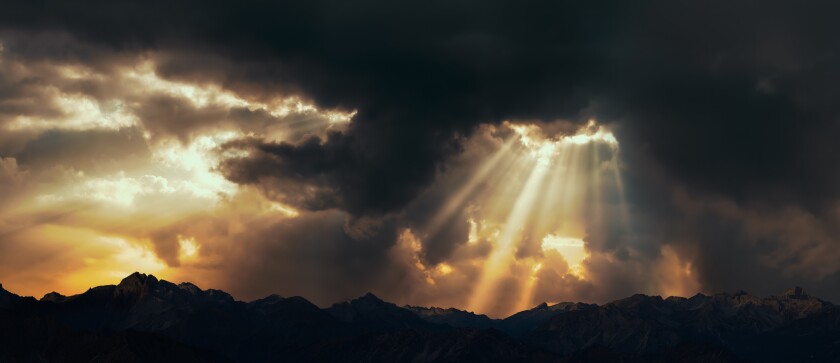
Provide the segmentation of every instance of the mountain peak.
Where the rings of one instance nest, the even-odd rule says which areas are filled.
[[[120,282],[119,286],[127,285],[127,284],[131,285],[138,284],[154,283],[158,281],[156,277],[150,274],[144,274],[139,272],[135,272],[125,278]]]
[[[373,299],[381,300],[378,297],[371,292],[368,292],[362,296],[362,298]]]
[[[286,300],[285,298],[279,295],[275,294],[270,295],[263,298],[252,301],[251,304],[274,304]]]
[[[392,303],[384,301],[371,293],[368,293],[355,299],[335,304],[326,310],[330,314],[340,320],[345,322],[370,324],[377,329],[381,329],[390,330],[397,327],[408,327],[427,328],[429,325],[412,311],[398,306]]]
[[[150,292],[159,281],[155,276],[143,274],[138,272],[135,272],[122,280],[117,286],[117,293],[126,296],[142,296]]]
[[[182,282],[177,285],[178,288],[191,294],[192,295],[196,295],[202,292],[202,290],[197,286],[196,285],[189,282]]]
[[[42,301],[59,302],[63,302],[66,298],[67,297],[57,292],[53,291],[44,295],[40,300]]]
[[[782,295],[783,296],[794,299],[806,299],[810,297],[805,291],[802,287],[796,286],[795,287],[787,289]]]
[[[2,288],[2,285],[0,285],[0,307],[10,307],[15,305],[26,299],[30,299],[35,300],[29,297],[23,298]]]
[[[378,304],[380,303],[384,303],[384,301],[372,293],[371,292],[367,292],[366,294],[351,301],[351,303],[354,302],[376,303]]]

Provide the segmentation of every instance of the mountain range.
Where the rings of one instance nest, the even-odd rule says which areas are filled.
[[[698,294],[689,298],[636,295],[602,305],[566,302],[552,305],[543,304],[503,319],[492,319],[486,316],[452,308],[398,306],[369,294],[322,309],[301,297],[272,296],[249,302],[238,301],[222,290],[204,290],[190,283],[177,284],[136,272],[115,285],[98,286],[73,297],[51,292],[39,300],[16,295],[0,287],[0,362],[596,362],[840,362],[840,307],[812,296],[797,286],[777,296],[761,298],[742,292],[708,295]]]

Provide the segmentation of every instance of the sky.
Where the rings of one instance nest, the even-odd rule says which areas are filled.
[[[269,295],[303,296],[322,307],[369,292],[397,304],[454,307],[500,317],[547,302],[576,301],[603,303],[637,293],[666,296],[738,291],[770,296],[796,284],[825,299],[840,302],[840,101],[839,5],[832,2],[754,1],[352,1],[42,1],[8,3],[0,15],[0,281],[8,291],[39,297],[51,290],[74,295],[92,286],[115,283],[133,271],[224,290],[245,301]]]

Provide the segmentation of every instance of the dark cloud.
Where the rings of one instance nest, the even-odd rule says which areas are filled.
[[[413,280],[400,281],[408,270],[389,257],[389,251],[396,243],[398,235],[393,223],[385,222],[372,227],[376,230],[365,237],[353,232],[347,227],[344,213],[331,211],[306,214],[294,219],[265,221],[255,220],[245,222],[246,230],[230,228],[235,224],[222,218],[208,218],[186,221],[170,228],[160,235],[167,236],[185,235],[194,237],[202,243],[202,253],[218,258],[225,275],[222,283],[227,290],[244,298],[258,298],[275,292],[285,296],[303,295],[319,304],[325,305],[362,294],[366,291],[376,291],[381,294],[394,297],[403,295],[393,289],[414,285]],[[229,244],[228,238],[235,238],[239,243]]]
[[[453,151],[439,144],[446,141],[427,136],[423,137],[414,132],[411,126],[390,125],[386,127],[399,129],[387,131],[387,135],[381,135],[382,129],[373,130],[369,133],[358,129],[369,127],[363,123],[350,126],[348,132],[331,132],[323,139],[314,136],[298,144],[280,143],[259,144],[252,152],[253,157],[228,161],[224,169],[230,179],[242,183],[261,183],[270,178],[278,182],[274,189],[279,192],[289,194],[282,197],[284,201],[313,210],[339,208],[350,212],[355,215],[380,214],[402,207],[424,187],[430,182],[435,174],[435,163],[428,160],[442,160],[442,154]],[[402,149],[405,142],[417,143],[414,148]],[[374,134],[389,140],[378,141]],[[415,140],[421,136],[423,141]]]
[[[220,105],[212,105],[208,107],[200,107],[193,104],[187,99],[161,95],[157,95],[145,99],[137,109],[137,114],[142,120],[145,128],[156,135],[174,135],[184,142],[189,140],[192,132],[212,127],[219,124],[227,115],[227,108]]]
[[[160,73],[173,78],[220,77],[214,81],[244,91],[296,92],[324,107],[359,111],[345,137],[325,141],[320,155],[350,153],[364,166],[361,170],[344,167],[321,170],[317,175],[345,183],[346,189],[338,191],[342,204],[332,204],[358,214],[382,214],[398,209],[430,183],[437,167],[454,152],[452,135],[469,133],[478,122],[494,122],[508,117],[551,118],[576,114],[590,101],[585,89],[609,61],[610,38],[622,21],[616,8],[570,3],[541,2],[533,4],[540,12],[498,3],[467,3],[433,6],[422,3],[396,5],[381,1],[351,4],[320,2],[306,3],[204,4],[199,10],[184,3],[101,4],[96,12],[85,11],[85,6],[67,7],[59,3],[15,7],[1,20],[12,27],[61,30],[112,49],[156,49],[221,54],[228,61],[183,63],[177,56],[159,64]],[[310,143],[295,155],[313,157]],[[224,71],[205,69],[222,64]],[[265,151],[283,150],[266,144]],[[302,164],[291,160],[287,165]]]

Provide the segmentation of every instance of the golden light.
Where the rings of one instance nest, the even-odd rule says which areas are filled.
[[[133,126],[138,123],[138,118],[128,110],[125,104],[117,101],[106,103],[101,103],[92,97],[52,90],[54,103],[64,116],[60,118],[37,118],[25,115],[16,116],[13,121],[7,124],[6,128],[11,131],[26,130],[33,130],[42,131],[54,129],[80,131],[99,129],[104,130],[117,130]]]
[[[541,190],[540,186],[548,169],[546,165],[539,163],[533,169],[518,198],[517,198],[491,254],[484,263],[484,268],[470,301],[470,308],[479,311],[485,310],[484,304],[495,292],[496,282],[504,275],[508,274],[510,261],[515,251],[516,243],[521,236],[523,228],[530,215],[537,196]]]
[[[654,266],[658,280],[657,284],[663,296],[688,296],[700,290],[700,285],[693,273],[692,265],[690,261],[683,261],[674,249],[670,245],[666,245],[660,248],[662,259]]]
[[[194,194],[214,201],[218,200],[219,195],[233,195],[237,190],[236,184],[229,181],[216,170],[223,156],[215,152],[220,145],[243,135],[239,132],[225,131],[199,136],[186,145],[173,139],[163,140],[153,147],[152,157],[164,170],[158,170],[158,172],[179,180],[180,186]]]
[[[275,202],[270,202],[270,210],[278,212],[288,217],[296,217],[300,215],[299,211],[292,207],[281,203]]]
[[[428,225],[425,230],[427,235],[434,235],[452,216],[455,212],[464,207],[464,204],[480,184],[487,179],[491,172],[496,171],[498,166],[503,158],[507,156],[510,149],[513,145],[516,139],[511,139],[502,145],[496,153],[485,161],[472,176],[469,181],[462,186],[451,198],[449,198],[447,203]]]
[[[124,83],[145,91],[188,100],[194,106],[198,108],[214,107],[231,108],[243,108],[252,111],[263,111],[276,118],[283,119],[292,116],[297,116],[294,120],[274,125],[267,125],[264,131],[267,139],[277,141],[282,141],[288,138],[290,134],[302,132],[311,132],[320,131],[349,123],[356,114],[356,110],[347,111],[335,110],[322,110],[311,103],[294,96],[280,97],[268,100],[260,100],[248,99],[214,84],[194,84],[164,79],[158,76],[155,70],[156,66],[153,61],[147,61],[126,69],[122,75]]]
[[[68,293],[80,293],[90,287],[92,283],[100,285],[112,284],[114,280],[120,279],[135,271],[144,271],[160,275],[167,270],[167,266],[148,248],[138,241],[133,242],[123,237],[107,236],[90,231],[73,228],[52,226],[41,230],[45,237],[51,239],[57,243],[73,243],[72,251],[65,252],[68,256],[75,255],[87,256],[82,259],[83,265],[74,269],[66,275],[58,276],[56,290]],[[83,244],[79,241],[88,241]]]
[[[184,261],[191,260],[197,258],[200,246],[196,241],[194,237],[189,237],[178,235],[179,249],[179,260],[183,263]]]
[[[501,126],[512,131],[515,136],[505,141],[495,154],[488,156],[483,163],[444,206],[426,230],[427,236],[431,235],[470,201],[479,205],[470,220],[469,242],[475,243],[481,234],[491,242],[493,249],[483,262],[480,275],[474,286],[467,306],[469,310],[487,312],[501,299],[508,298],[514,302],[505,308],[508,312],[527,308],[535,303],[531,299],[541,270],[548,267],[540,255],[542,251],[553,250],[560,254],[568,263],[567,273],[584,278],[583,262],[588,256],[581,236],[585,236],[587,224],[603,219],[604,188],[619,188],[613,193],[621,196],[620,204],[624,205],[618,158],[618,141],[610,131],[593,120],[572,134],[545,135],[538,125],[506,122]],[[515,299],[500,295],[499,287],[502,280],[517,279],[519,292]],[[493,234],[486,230],[491,225],[498,226]],[[495,311],[491,313],[503,315],[507,311]],[[610,158],[602,157],[605,152]]]
[[[453,272],[453,268],[449,265],[446,263],[439,263],[437,267],[437,271],[439,274],[444,276],[449,274]]]
[[[521,290],[517,301],[513,308],[516,311],[521,311],[530,308],[533,304],[531,303],[533,291],[538,281],[538,274],[544,266],[542,262],[538,262],[533,259],[528,259],[524,261],[519,261],[520,263],[525,265],[526,269],[522,273],[526,275],[523,279]]]
[[[131,158],[111,162],[109,153],[95,144],[85,154],[42,169],[20,168],[17,159],[0,155],[0,176],[26,187],[20,189],[19,202],[0,210],[0,232],[17,231],[16,239],[41,241],[37,248],[55,250],[52,256],[61,262],[38,261],[27,271],[9,266],[0,269],[5,282],[24,286],[18,291],[38,295],[53,290],[65,293],[79,292],[92,286],[109,284],[135,271],[155,274],[162,277],[218,259],[219,250],[214,241],[201,236],[180,236],[170,250],[160,250],[150,238],[164,228],[180,228],[201,218],[231,216],[231,234],[248,221],[298,217],[300,212],[293,207],[264,198],[255,188],[230,182],[218,168],[225,159],[247,156],[244,151],[232,149],[221,150],[220,146],[232,140],[250,137],[274,141],[296,142],[303,136],[341,128],[352,120],[355,111],[319,109],[312,103],[297,97],[279,96],[271,100],[252,99],[217,85],[165,79],[156,73],[156,64],[151,60],[104,69],[41,62],[25,64],[13,58],[4,58],[0,49],[0,71],[16,82],[35,77],[51,77],[50,81],[32,85],[56,112],[47,115],[25,114],[14,116],[0,127],[0,131],[14,131],[31,139],[54,130],[61,137],[92,131],[104,134],[137,135],[139,142],[131,145]],[[184,135],[156,129],[154,120],[140,119],[147,99],[168,97],[220,117],[184,127]],[[271,115],[263,121],[245,123],[235,119],[239,108]],[[79,92],[78,82],[89,82],[96,89],[109,90],[107,96]],[[444,266],[428,270],[431,276],[449,274],[451,268]],[[37,97],[20,102],[41,102]],[[96,167],[85,166],[88,157]],[[186,263],[176,266],[172,259]],[[15,72],[4,72],[11,66]]]
[[[584,246],[584,242],[582,239],[578,238],[559,236],[549,234],[543,238],[541,246],[542,250],[555,250],[563,255],[573,272],[580,272],[582,262],[587,256]]]

